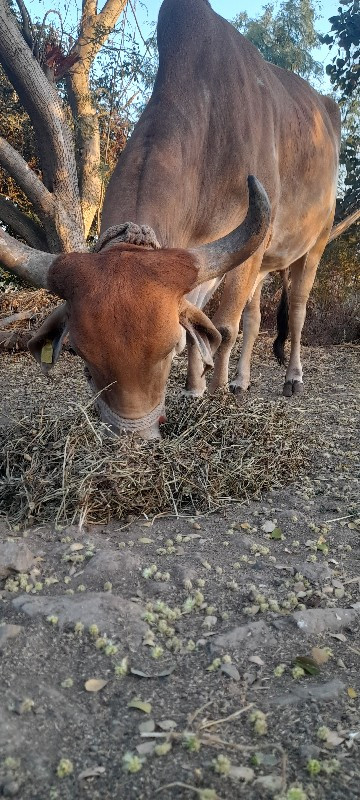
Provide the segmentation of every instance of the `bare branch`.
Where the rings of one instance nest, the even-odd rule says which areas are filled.
[[[10,226],[13,232],[25,240],[28,245],[43,250],[47,249],[45,237],[41,227],[32,220],[15,205],[10,199],[0,196],[0,220],[5,224]]]
[[[0,318],[0,330],[4,329],[15,322],[31,319],[34,315],[34,311],[26,310],[21,311],[2,318]]]
[[[83,250],[85,245],[73,141],[61,100],[55,88],[47,79],[39,64],[26,44],[19,30],[14,16],[8,6],[6,0],[0,0],[0,60],[9,79],[18,93],[22,103],[29,114],[35,129],[44,180],[55,201],[55,211],[54,224],[58,233],[60,249]],[[70,224],[66,242],[62,241],[64,209],[66,212],[67,224]],[[61,230],[58,225],[58,218],[61,222]]]
[[[32,285],[41,288],[48,288],[47,278],[49,269],[56,256],[33,249],[19,242],[4,231],[0,229],[0,265],[4,268],[16,274]]]
[[[334,226],[331,231],[329,236],[328,243],[329,243],[342,234],[352,225],[360,219],[360,208],[348,216],[341,222]]]
[[[0,137],[0,164],[15,180],[18,185],[22,189],[34,206],[36,210],[40,215],[53,216],[54,212],[54,201],[52,195],[18,152],[2,137]]]
[[[33,45],[33,30],[31,20],[27,9],[23,0],[16,0],[22,19],[22,27],[23,33],[25,40],[30,48],[32,49]]]

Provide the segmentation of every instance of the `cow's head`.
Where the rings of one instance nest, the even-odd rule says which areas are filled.
[[[184,327],[199,347],[206,367],[212,366],[214,354],[221,341],[220,334],[205,314],[186,300],[186,296],[195,286],[223,274],[246,260],[261,244],[269,225],[270,208],[266,194],[255,178],[249,178],[249,210],[242,225],[226,237],[210,244],[187,250],[164,249],[153,250],[131,244],[118,243],[99,253],[74,253],[57,256],[46,272],[45,286],[67,302],[56,309],[32,339],[29,348],[45,373],[56,363],[65,334],[69,332],[71,345],[84,361],[95,392],[101,394],[99,409],[105,421],[117,429],[116,419],[133,421],[141,434],[147,438],[158,436],[166,385],[175,348]]]

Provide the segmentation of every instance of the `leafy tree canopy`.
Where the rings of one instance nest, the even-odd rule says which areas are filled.
[[[347,98],[357,91],[360,81],[360,5],[359,0],[339,0],[340,4],[337,15],[330,18],[331,32],[322,38],[322,42],[328,44],[332,51],[335,47],[338,53],[332,58],[332,63],[327,66],[326,70],[335,89],[340,90],[343,96]]]
[[[233,21],[236,28],[251,41],[260,51],[266,60],[278,66],[295,72],[307,79],[312,77],[319,78],[323,73],[323,66],[314,59],[312,52],[320,43],[320,36],[315,27],[317,17],[315,3],[311,0],[283,0],[277,8],[274,4],[268,4],[263,7],[262,12],[257,18],[250,18],[246,12],[239,13]]]

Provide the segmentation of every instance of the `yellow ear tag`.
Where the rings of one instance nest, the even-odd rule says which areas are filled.
[[[41,363],[50,364],[52,364],[53,360],[53,346],[51,341],[47,340],[43,346],[41,352]]]

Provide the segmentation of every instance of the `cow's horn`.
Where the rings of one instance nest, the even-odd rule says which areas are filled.
[[[191,253],[196,256],[199,264],[199,271],[195,286],[222,275],[228,271],[246,261],[258,248],[262,242],[269,227],[271,210],[269,200],[265,190],[261,184],[254,176],[250,175],[248,179],[249,195],[249,205],[246,217],[242,224],[230,233],[222,238],[205,245],[190,249]]]
[[[0,264],[7,270],[19,276],[32,285],[39,288],[48,288],[48,272],[57,255],[46,253],[32,248],[19,242],[0,229]]]

